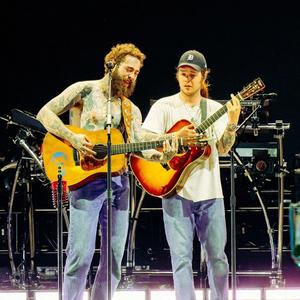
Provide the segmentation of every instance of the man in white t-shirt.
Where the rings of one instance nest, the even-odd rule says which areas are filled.
[[[204,55],[196,50],[189,50],[182,55],[178,63],[176,77],[179,84],[180,90],[177,94],[162,98],[155,102],[151,108],[142,126],[144,130],[164,135],[177,122],[184,119],[190,121],[196,131],[203,120],[219,111],[215,120],[207,129],[205,133],[209,140],[207,147],[211,147],[211,154],[205,159],[195,165],[181,189],[177,190],[176,194],[162,200],[164,223],[167,240],[170,248],[175,292],[177,300],[196,300],[193,278],[192,261],[194,229],[205,253],[212,300],[225,300],[228,296],[228,261],[224,250],[226,242],[226,230],[225,215],[219,165],[218,154],[228,153],[235,141],[235,132],[239,118],[241,107],[237,96],[231,95],[231,100],[226,103],[226,109],[222,109],[222,105],[215,101],[208,98],[208,82],[207,77],[209,72]]]

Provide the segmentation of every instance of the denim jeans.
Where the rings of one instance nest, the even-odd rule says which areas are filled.
[[[170,198],[162,200],[163,213],[166,236],[170,249],[173,274],[174,286],[177,300],[196,300],[194,285],[192,264],[194,232],[196,231],[198,239],[202,246],[206,259],[208,274],[209,285],[211,290],[211,300],[228,300],[228,261],[224,250],[226,243],[226,228],[224,204],[223,199],[217,199],[195,202],[185,199],[177,195]]]
[[[104,179],[98,179],[70,193],[70,223],[68,235],[67,256],[64,272],[63,295],[63,300],[82,300],[83,295],[86,285],[86,280],[94,253],[98,223],[99,221],[101,233],[100,260],[92,289],[92,300],[103,300],[107,299],[107,204],[106,178]],[[122,176],[112,177],[112,226],[111,230],[112,266],[111,282],[112,284],[112,294],[116,289],[121,277],[121,264],[127,237],[129,214],[128,216],[129,200],[129,180],[127,174]]]

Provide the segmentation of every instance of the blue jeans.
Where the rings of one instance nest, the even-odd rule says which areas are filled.
[[[209,284],[211,291],[211,300],[224,300],[228,299],[228,274],[229,270],[227,258],[224,250],[226,243],[226,228],[224,204],[223,199],[217,199],[195,202],[183,198],[177,195],[170,198],[162,200],[163,213],[166,236],[170,249],[173,274],[174,286],[177,300],[196,300],[194,285],[192,264],[194,232],[196,229],[197,237],[201,244],[205,254],[208,273]]]
[[[100,260],[92,289],[92,299],[97,300],[102,300],[107,299],[107,203],[106,178],[104,179],[98,179],[70,193],[70,223],[68,235],[67,256],[64,272],[63,293],[63,300],[82,300],[83,295],[86,285],[86,280],[94,253],[98,223],[99,221],[101,233]],[[127,174],[122,176],[112,177],[112,232],[111,237],[112,259],[112,272],[111,276],[112,290],[112,294],[116,289],[121,277],[121,264],[127,237],[129,216],[128,214],[129,204],[129,180]]]

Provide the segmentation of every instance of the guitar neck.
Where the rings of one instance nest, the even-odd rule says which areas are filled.
[[[198,126],[196,130],[199,132],[203,132],[208,128],[222,116],[227,112],[227,107],[228,106],[224,105],[212,115],[204,121]]]
[[[249,84],[238,93],[235,95],[239,100],[241,102],[246,99],[251,97],[257,93],[265,88],[265,84],[263,82],[260,78],[256,78],[254,81]],[[199,132],[203,132],[208,128],[215,122],[223,115],[227,112],[227,107],[225,103],[221,108],[214,113],[199,125],[196,129]]]
[[[143,150],[153,149],[162,147],[163,145],[163,141],[165,140],[156,140],[158,141],[153,141],[139,142],[129,143],[113,145],[111,147],[111,152],[113,155],[118,154],[133,152],[139,152]]]

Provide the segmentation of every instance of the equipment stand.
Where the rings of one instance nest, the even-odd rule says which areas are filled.
[[[273,268],[271,278],[271,287],[283,287],[285,283],[283,278],[282,271],[282,261],[283,239],[283,228],[284,206],[284,175],[289,172],[286,169],[286,164],[283,158],[283,146],[284,128],[282,120],[276,120],[274,128],[274,138],[276,138],[278,142],[278,153],[279,157],[278,164],[278,171],[277,175],[278,179],[278,235],[278,241],[276,259],[275,267]]]
[[[27,289],[29,292],[31,287],[37,287],[39,284],[34,260],[35,254],[35,241],[34,218],[34,209],[32,201],[32,184],[31,163],[33,159],[39,168],[43,170],[42,164],[26,142],[27,138],[32,136],[31,132],[24,129],[20,129],[13,141],[17,145],[23,148],[22,156],[18,162],[10,198],[7,221],[8,237],[8,250],[12,274],[12,279],[13,284],[23,289]],[[17,185],[21,183],[24,195],[23,222],[24,229],[22,247],[22,261],[18,267],[15,266],[13,255],[11,229],[11,220],[12,212]],[[30,263],[27,262],[27,244],[29,240]],[[24,149],[31,157],[26,157]]]
[[[231,219],[231,282],[232,296],[232,300],[236,300],[236,286],[237,288],[236,279],[236,197],[235,190],[236,166],[234,156],[234,150],[236,146],[234,145],[230,151],[230,197]],[[256,114],[257,110],[262,106],[258,105],[251,113],[238,127],[237,131],[252,117]]]
[[[235,184],[235,168],[233,151],[231,149],[230,154],[231,163],[230,174],[231,192],[230,197],[231,219],[231,273],[232,271],[231,278],[232,300],[236,300],[236,205]]]

